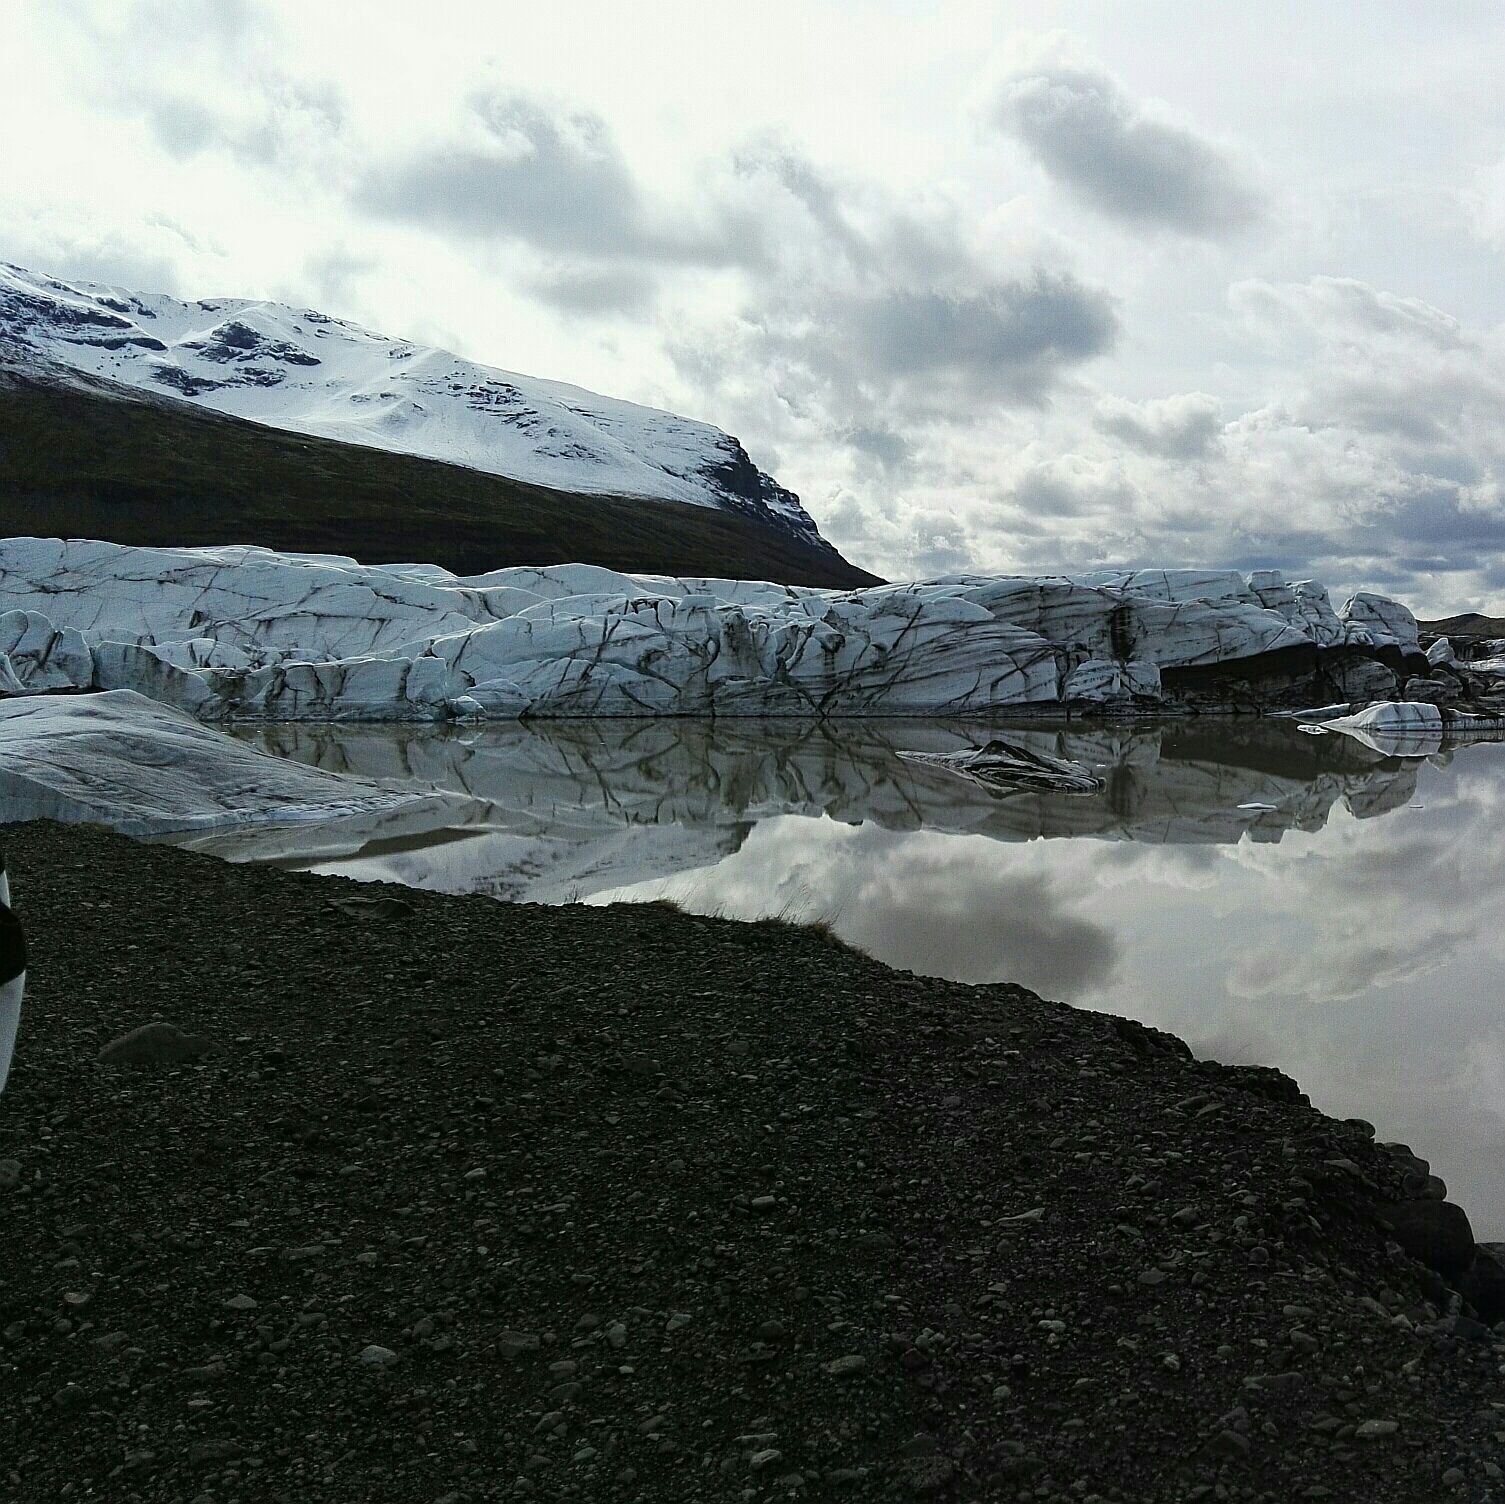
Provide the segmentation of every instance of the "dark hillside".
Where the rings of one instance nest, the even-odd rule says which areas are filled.
[[[1505,617],[1488,616],[1475,612],[1467,612],[1445,618],[1419,621],[1418,625],[1423,632],[1462,638],[1484,638],[1489,639],[1505,637]]]
[[[0,535],[74,536],[142,546],[181,546],[253,543],[284,550],[349,554],[369,563],[426,561],[466,575],[506,566],[583,562],[633,572],[767,579],[792,584],[852,587],[876,582],[833,550],[817,548],[731,513],[677,503],[583,495],[556,491],[439,462],[285,432],[173,402],[123,399],[105,386],[60,385],[0,373]]]

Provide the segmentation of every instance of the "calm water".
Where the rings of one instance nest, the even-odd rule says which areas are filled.
[[[1423,761],[1385,758],[1341,737],[1309,737],[1283,725],[1006,731],[1013,740],[1093,765],[1107,782],[1101,795],[991,794],[954,775],[901,760],[899,749],[940,750],[985,740],[996,728],[907,723],[803,726],[656,721],[491,727],[463,732],[361,727],[272,727],[241,733],[264,749],[329,769],[433,783],[475,796],[466,824],[433,831],[399,821],[339,833],[286,832],[194,842],[224,855],[508,899],[603,902],[671,896],[691,908],[740,916],[828,917],[842,937],[892,965],[973,982],[1012,979],[1053,997],[1132,1016],[1174,1031],[1205,1056],[1280,1065],[1328,1112],[1365,1117],[1432,1160],[1484,1236],[1505,1237],[1505,745],[1476,746]]]

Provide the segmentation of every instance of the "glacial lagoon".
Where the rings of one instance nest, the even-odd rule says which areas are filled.
[[[202,835],[184,842],[222,856],[512,901],[605,903],[670,898],[690,909],[741,918],[827,919],[841,938],[894,966],[969,982],[1016,981],[1053,998],[1134,1017],[1176,1033],[1206,1057],[1280,1066],[1329,1114],[1362,1117],[1430,1159],[1483,1237],[1505,1237],[1505,823],[1505,745],[1476,745],[1422,759],[1386,757],[1347,737],[1306,735],[1289,723],[1250,720],[1058,727],[892,722],[763,723],[661,720],[497,724],[470,728],[332,725],[241,726],[235,734],[262,750],[328,771],[437,786],[465,796],[463,820],[443,804],[306,827]],[[961,749],[995,736],[1091,766],[1104,785],[1095,793],[995,792],[899,753]]]

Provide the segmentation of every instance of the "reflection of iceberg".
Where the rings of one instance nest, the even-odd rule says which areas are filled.
[[[795,724],[654,719],[635,722],[509,723],[461,731],[382,726],[281,725],[241,731],[254,745],[298,762],[367,779],[416,780],[469,796],[483,812],[427,842],[414,838],[369,844],[338,870],[428,887],[557,901],[705,867],[739,849],[754,824],[779,815],[800,815],[893,829],[975,833],[1002,840],[1079,836],[1158,843],[1210,843],[1278,839],[1286,829],[1319,829],[1339,801],[1358,815],[1404,806],[1415,792],[1416,768],[1386,761],[1344,738],[1307,739],[1289,725],[1179,723],[1148,728],[1010,727],[1007,739],[1035,754],[1084,764],[1103,784],[1094,794],[1019,789],[1003,800],[979,786],[900,752],[948,753],[985,743],[999,730],[937,723]],[[297,832],[270,832],[251,838],[200,840],[196,845],[229,856],[327,864],[337,854]]]
[[[984,746],[947,753],[900,751],[897,755],[907,760],[947,769],[999,793],[1012,792],[1022,788],[1074,793],[1093,793],[1102,786],[1100,780],[1079,764],[1047,755],[995,738],[988,741]]]

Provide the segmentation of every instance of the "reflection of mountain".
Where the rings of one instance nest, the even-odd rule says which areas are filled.
[[[353,870],[421,886],[551,902],[707,866],[738,849],[757,822],[780,815],[816,816],[889,829],[974,833],[1000,840],[1071,836],[1176,844],[1278,839],[1286,829],[1318,829],[1338,802],[1363,817],[1404,805],[1415,791],[1416,768],[1377,757],[1345,739],[1303,737],[1289,724],[1185,723],[1151,727],[1013,728],[1006,735],[1029,749],[1087,764],[1106,782],[1100,795],[1021,791],[999,796],[947,771],[901,759],[897,750],[945,751],[986,741],[999,728],[911,722],[761,723],[657,719],[643,722],[561,721],[455,730],[310,724],[246,728],[239,733],[269,752],[332,771],[379,779],[413,779],[471,795],[488,807],[477,822],[426,841],[405,830],[401,840],[339,851],[327,844],[306,847],[297,833],[272,832],[198,844],[232,857],[313,863],[354,856]]]

